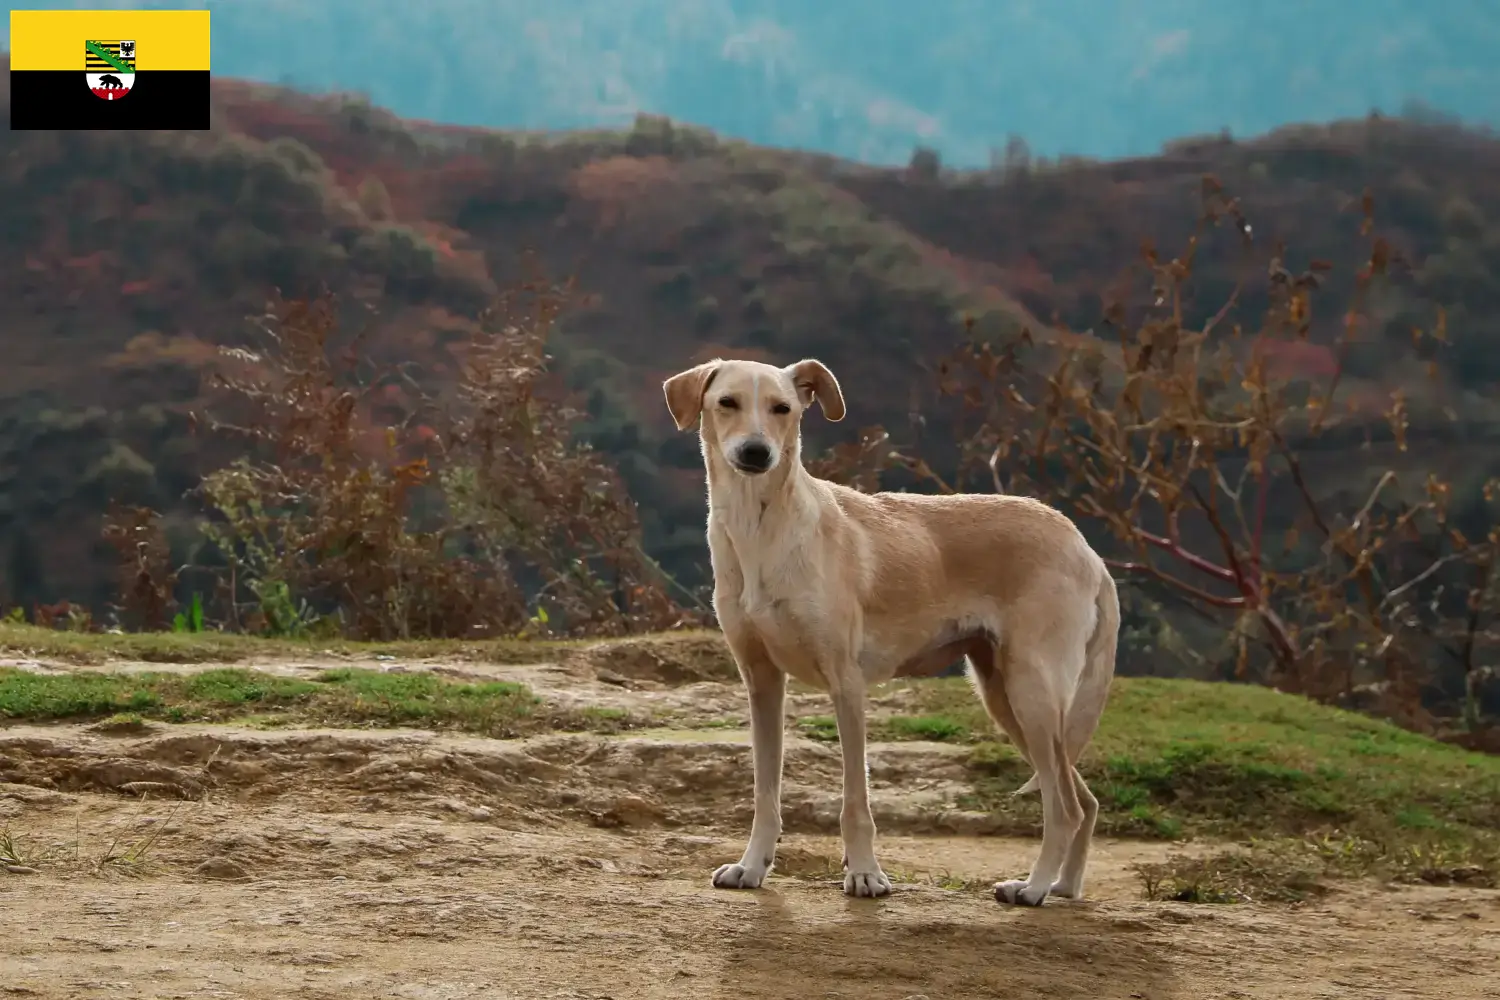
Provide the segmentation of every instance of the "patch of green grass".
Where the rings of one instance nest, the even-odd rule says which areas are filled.
[[[252,719],[256,725],[415,726],[452,729],[504,738],[546,728],[614,732],[634,725],[627,712],[604,708],[564,712],[546,707],[525,685],[503,681],[464,683],[423,672],[392,673],[352,668],[329,669],[312,679],[288,677],[233,666],[187,674],[82,672],[50,675],[0,667],[0,719],[43,721],[121,716],[179,723]]]
[[[1079,767],[1102,804],[1098,829],[1102,834],[1171,839],[1188,836],[1316,843],[1316,863],[1437,881],[1459,872],[1466,881],[1500,881],[1500,758],[1467,751],[1376,720],[1256,686],[1148,678],[1117,678],[1105,716]],[[1038,795],[1011,796],[1032,772],[1007,742],[988,741],[975,744],[969,758],[974,790],[961,804],[1000,815],[1018,833],[1033,833],[1041,827]],[[972,734],[995,731],[967,682],[961,678],[908,684],[915,712],[948,720]]]
[[[119,712],[106,717],[91,727],[91,731],[112,735],[126,735],[142,733],[149,730],[149,725],[138,712]]]
[[[391,673],[346,668],[327,671],[315,682],[325,688],[315,720],[321,723],[350,723],[383,726],[440,726],[481,733],[504,734],[526,728],[531,716],[541,707],[540,701],[522,684],[500,681],[473,683],[454,682],[426,672]]]
[[[946,715],[898,715],[869,720],[867,738],[872,741],[900,741],[921,740],[941,742],[969,742],[973,736],[967,725]],[[808,739],[837,743],[839,739],[836,720],[831,716],[811,716],[798,719],[797,732]]]
[[[971,737],[971,731],[967,725],[947,715],[920,715],[914,716],[898,715],[881,720],[872,727],[874,738],[891,739],[924,740],[942,742],[967,742]]]
[[[838,734],[836,720],[831,716],[812,716],[799,719],[797,724],[798,732],[806,738],[827,742],[838,742]]]

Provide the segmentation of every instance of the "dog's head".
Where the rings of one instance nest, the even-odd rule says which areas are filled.
[[[706,450],[714,449],[733,470],[745,476],[757,476],[771,471],[799,449],[801,416],[815,400],[828,420],[837,421],[845,416],[845,403],[838,383],[827,367],[817,360],[807,359],[783,368],[752,361],[724,361],[715,359],[673,376],[663,384],[667,405],[679,430],[688,430],[701,419],[700,431]]]

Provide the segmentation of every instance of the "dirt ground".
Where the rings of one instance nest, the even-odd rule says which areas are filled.
[[[883,864],[898,882],[888,900],[846,900],[837,881],[837,748],[789,739],[782,871],[763,890],[739,894],[709,887],[713,867],[738,857],[749,822],[749,761],[743,731],[638,731],[619,736],[557,735],[505,742],[410,731],[263,730],[229,726],[163,726],[110,735],[83,726],[0,728],[0,821],[36,861],[0,876],[0,997],[81,998],[754,998],[1235,998],[1500,998],[1500,892],[1352,885],[1304,906],[1145,903],[1130,864],[1164,857],[1164,845],[1098,841],[1086,901],[1019,910],[998,906],[982,886],[1026,871],[1037,843],[985,835],[985,818],[953,806],[963,781],[962,751],[936,744],[874,745],[870,765]],[[664,706],[738,722],[741,696],[729,678],[650,655],[514,667],[455,664],[372,665],[525,679],[548,699],[625,707]],[[257,667],[304,673],[328,664],[279,662]]]

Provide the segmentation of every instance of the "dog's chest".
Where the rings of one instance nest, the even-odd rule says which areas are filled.
[[[759,525],[738,523],[732,518],[726,518],[711,526],[710,546],[720,590],[728,591],[722,595],[732,600],[736,610],[762,628],[784,627],[797,619],[799,611],[810,610],[817,598],[809,584],[811,578],[806,547],[787,535],[758,529]]]

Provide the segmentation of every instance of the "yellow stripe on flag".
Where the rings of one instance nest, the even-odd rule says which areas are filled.
[[[85,40],[135,40],[137,72],[165,71],[206,71],[210,69],[210,11],[109,10],[101,11],[63,10],[11,10],[10,15],[11,71],[85,71]]]

